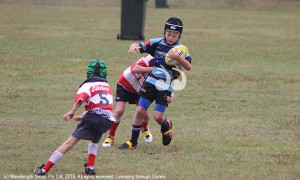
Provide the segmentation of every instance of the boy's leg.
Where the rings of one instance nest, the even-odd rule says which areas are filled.
[[[148,111],[147,110],[150,105],[152,102],[146,98],[142,97],[140,97],[139,104],[136,111],[133,121],[133,126],[131,140],[130,140],[132,143],[137,145],[138,143],[138,141],[139,133],[142,127],[143,121],[147,115]]]
[[[95,162],[97,155],[98,148],[98,144],[97,143],[93,143],[91,140],[88,145],[88,161],[86,167],[90,168],[94,168],[95,166]]]
[[[143,119],[141,130],[140,132],[144,135],[144,138],[145,142],[152,142],[153,138],[152,135],[149,130],[148,124],[150,117],[149,119],[150,114],[149,116],[149,111],[147,110]],[[139,101],[134,102],[136,103],[136,104],[138,108],[138,105]]]
[[[128,141],[118,147],[120,149],[128,149],[136,148],[136,147],[138,143],[138,139],[142,125],[143,120],[147,111],[147,109],[150,105],[152,103],[148,99],[141,97],[139,101],[139,105],[137,108],[133,121],[132,129],[132,133],[130,141]]]
[[[105,117],[101,115],[94,114],[90,114],[90,116],[85,118],[92,123],[89,126],[90,128],[88,132],[92,132],[93,136],[85,134],[87,135],[84,137],[90,137],[90,142],[89,141],[88,148],[88,160],[86,164],[84,165],[85,167],[85,174],[88,175],[95,175],[96,173],[95,167],[95,163],[97,156],[98,148],[98,144],[103,134],[107,132],[111,127],[113,122],[109,120],[105,115]],[[88,139],[89,139],[89,138],[85,138]]]
[[[137,107],[133,121],[132,132],[131,140],[126,142],[117,148],[122,149],[131,149],[136,147],[138,143],[138,139],[139,135],[142,125],[143,120],[145,117],[146,112],[148,108],[154,100],[156,97],[157,90],[155,86],[156,85],[150,84],[152,83],[145,82],[139,93],[140,97],[138,107]]]
[[[166,97],[171,95],[171,92],[169,91],[159,91],[158,94],[156,101],[155,107],[154,118],[155,119],[157,123],[161,125],[162,139],[163,146],[164,145],[169,145],[172,139],[172,121],[167,119],[164,113],[168,105],[168,103],[166,99]]]
[[[39,175],[43,175],[47,173],[63,156],[63,155],[71,149],[80,139],[76,138],[72,136],[71,136],[51,155],[49,159],[46,163],[47,164],[43,165],[35,170],[35,174]]]
[[[116,104],[115,112],[114,113],[114,117],[116,120],[116,122],[114,122],[109,132],[109,136],[114,137],[115,135],[116,130],[121,120],[122,115],[123,115],[125,110],[126,102],[121,101],[117,101]]]
[[[121,120],[121,118],[125,110],[126,102],[122,101],[117,101],[116,104],[115,112],[114,113],[114,117],[116,120],[117,121],[113,122],[112,126],[109,131],[108,136],[105,140],[102,145],[104,147],[111,147],[111,146],[114,142],[115,133],[119,124]]]
[[[88,145],[88,162],[84,165],[85,167],[85,174],[90,175],[95,175],[96,173],[95,167],[95,163],[97,155],[98,149],[98,145],[97,143],[93,143],[91,140]]]
[[[147,110],[140,106],[138,106],[138,107],[135,114],[133,122],[132,134],[131,139],[130,141],[134,144],[138,144],[138,139],[140,131],[142,127],[143,120],[145,116],[145,114]]]
[[[150,118],[148,117],[150,117],[149,110],[146,110],[145,116],[144,116],[142,124],[142,130],[146,129],[147,127],[148,129],[148,123]]]
[[[70,150],[80,139],[73,136],[71,136],[58,148],[58,152],[59,151],[63,154],[64,154]]]
[[[149,116],[149,111],[147,110],[143,119],[142,125],[142,129],[140,130],[143,130],[147,128],[148,128]],[[138,107],[139,101],[136,102],[137,107]]]
[[[173,125],[171,120],[168,120],[166,116],[165,116],[163,112],[155,110],[154,115],[154,119],[155,119],[157,123],[161,125],[162,139],[162,144],[164,145],[169,145],[172,139],[172,125]],[[159,109],[156,104],[155,108],[158,109]]]
[[[152,134],[151,134],[148,126],[149,118],[150,114],[149,116],[149,111],[147,110],[145,114],[145,117],[143,119],[141,131],[144,136],[144,140],[147,142],[152,142],[153,139]]]

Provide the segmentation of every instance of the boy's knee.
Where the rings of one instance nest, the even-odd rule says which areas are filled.
[[[155,111],[154,116],[154,118],[156,122],[160,124],[164,123],[165,119],[164,114],[162,113],[156,113]]]
[[[146,109],[143,108],[139,106],[136,111],[137,114],[141,115],[146,113]]]
[[[122,118],[121,117],[124,113],[124,109],[116,109],[114,113],[114,117],[118,118]]]
[[[63,153],[63,154],[67,152],[71,149],[72,149],[72,148],[79,140],[79,139],[72,137],[71,137],[63,143],[59,148],[59,151]]]

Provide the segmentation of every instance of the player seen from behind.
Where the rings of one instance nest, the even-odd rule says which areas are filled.
[[[105,62],[102,60],[96,60],[96,59],[89,62],[87,69],[87,78],[80,86],[75,97],[75,103],[72,109],[63,116],[63,119],[67,121],[73,118],[75,121],[80,121],[70,137],[57,149],[52,154],[47,162],[41,166],[35,169],[34,173],[38,175],[45,175],[76,143],[82,139],[89,140],[88,147],[88,160],[85,165],[85,175],[96,175],[95,166],[95,162],[97,155],[98,147],[98,143],[103,133],[107,132],[111,127],[112,124],[115,120],[113,116],[113,97],[111,89],[106,79],[107,73],[107,68]],[[74,115],[77,110],[81,105],[85,107],[85,111],[82,116],[78,116],[74,117]]]

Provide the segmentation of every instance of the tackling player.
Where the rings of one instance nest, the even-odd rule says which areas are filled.
[[[138,60],[138,61],[134,63],[129,67],[119,76],[117,84],[116,93],[116,105],[114,113],[114,116],[116,120],[113,124],[108,134],[108,136],[101,146],[106,147],[111,147],[115,140],[115,134],[119,124],[121,122],[121,118],[124,113],[125,109],[126,103],[138,105],[138,102],[140,97],[138,94],[149,73],[152,71],[153,63],[153,57],[150,55],[146,55]],[[152,135],[149,130],[148,124],[149,118],[149,113],[147,110],[143,119],[141,130],[140,132],[144,135],[144,140],[147,142],[152,142]],[[172,97],[168,95],[168,102],[171,103]]]

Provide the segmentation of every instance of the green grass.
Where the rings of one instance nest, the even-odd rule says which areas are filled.
[[[161,143],[160,127],[153,121],[149,122],[154,137],[153,143],[147,144],[140,138],[140,147],[132,151],[119,151],[116,147],[130,138],[132,120],[135,106],[128,106],[121,124],[118,129],[116,142],[113,148],[105,149],[100,146],[96,166],[98,174],[119,176],[124,175],[160,175],[169,179],[300,179],[300,35],[299,7],[277,7],[271,8],[229,7],[192,7],[161,9],[148,7],[145,28],[146,39],[162,36],[163,20],[172,15],[180,16],[184,23],[184,33],[181,41],[188,46],[193,59],[191,72],[186,72],[188,84],[183,91],[176,92],[174,101],[167,110],[166,115],[174,121],[174,138],[171,144],[165,148]],[[93,58],[102,58],[107,62],[109,70],[109,82],[114,90],[118,76],[124,69],[142,55],[126,53],[132,41],[120,41],[115,38],[120,30],[120,7],[114,6],[109,7],[80,5],[24,5],[0,3],[0,98],[0,145],[1,161],[0,179],[7,175],[32,175],[33,170],[48,159],[52,153],[70,134],[77,122],[64,122],[61,116],[73,106],[73,99],[79,85],[85,78],[86,64]],[[73,174],[78,175],[83,172],[83,165],[87,159],[87,143],[83,140],[73,149],[51,170],[50,174]]]

